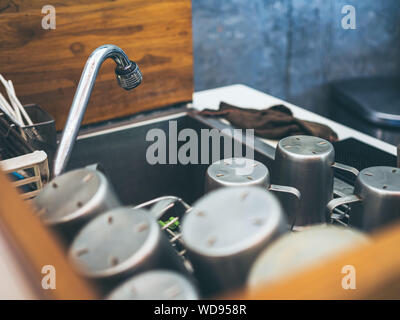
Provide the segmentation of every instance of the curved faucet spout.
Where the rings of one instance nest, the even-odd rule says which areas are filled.
[[[138,86],[142,80],[142,75],[136,63],[130,60],[121,48],[111,44],[101,46],[94,50],[87,60],[78,85],[68,116],[55,157],[53,169],[53,177],[58,176],[64,171],[68,161],[80,127],[92,90],[100,68],[102,64],[106,59],[111,58],[115,61],[116,65],[115,71],[117,79],[119,85],[126,90],[130,90]]]

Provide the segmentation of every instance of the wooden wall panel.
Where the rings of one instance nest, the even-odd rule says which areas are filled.
[[[111,43],[121,47],[141,68],[144,78],[142,85],[132,91],[126,91],[118,86],[114,73],[115,63],[111,60],[105,62],[100,72],[83,123],[91,123],[127,115],[137,112],[171,104],[191,100],[193,91],[193,69],[191,19],[191,0],[81,0],[55,1],[51,4],[56,8],[56,30],[43,30],[40,23],[44,16],[41,12],[41,7],[50,3],[46,0],[14,1],[0,0],[0,73],[13,81],[18,95],[24,104],[37,103],[49,112],[55,117],[58,130],[63,127],[82,71],[87,58],[94,49],[103,44]]]

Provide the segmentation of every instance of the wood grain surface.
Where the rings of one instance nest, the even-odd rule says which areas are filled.
[[[193,86],[193,67],[191,21],[191,0],[72,0],[51,2],[56,10],[56,30],[44,30],[41,26],[43,6],[49,4],[47,0],[0,0],[0,73],[13,81],[18,95],[23,104],[36,103],[55,116],[57,129],[63,128],[82,71],[87,58],[94,49],[103,44],[111,43],[121,47],[131,59],[137,62],[143,73],[144,79],[142,85],[132,91],[126,91],[118,86],[114,73],[115,63],[111,60],[105,62],[99,73],[83,123],[91,123],[124,116],[140,111],[192,100]]]

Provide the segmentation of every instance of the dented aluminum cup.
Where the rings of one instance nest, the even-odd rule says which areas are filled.
[[[331,143],[323,139],[312,136],[300,136],[291,136],[280,140],[276,149],[273,171],[272,172],[272,180],[276,183],[293,187],[298,189],[301,194],[300,202],[296,202],[291,199],[284,199],[283,204],[290,221],[294,226],[299,227],[322,223],[326,222],[326,205],[333,197],[334,168],[351,172],[357,176],[358,170],[354,168],[335,162],[335,154],[334,149]]]
[[[182,259],[173,248],[166,236],[162,231],[151,212],[144,209],[135,209],[127,207],[121,207],[107,212],[92,220],[78,233],[69,250],[69,258],[80,274],[94,281],[103,291],[107,291],[128,278],[138,273],[154,269],[163,269],[176,270],[180,272],[186,272]]]
[[[365,245],[369,243],[368,237],[364,234],[358,231],[352,229],[325,224],[309,226],[302,231],[288,233],[278,239],[259,255],[252,267],[247,282],[247,289],[252,292],[259,290],[259,289],[289,278],[299,272],[303,272],[316,264],[329,259],[342,252],[361,245]]]
[[[295,196],[298,200],[302,196],[296,188],[278,185],[274,185],[270,183],[270,174],[268,169],[265,165],[258,161],[246,158],[227,158],[229,159],[218,160],[209,166],[206,173],[206,182],[205,191],[208,192],[223,187],[235,187],[258,186],[266,189],[270,191],[288,193]]]
[[[195,276],[198,280],[200,288],[205,296],[216,295],[226,291],[237,289],[245,283],[249,269],[259,253],[277,237],[288,231],[287,222],[280,203],[272,193],[257,187],[238,187],[236,188],[222,188],[209,193],[194,203],[192,210],[184,218],[182,224],[182,240],[187,250],[187,254],[193,266]]]
[[[179,273],[167,270],[153,270],[142,273],[127,280],[111,292],[107,297],[108,300],[198,300],[199,298],[198,291],[191,280]]]
[[[378,166],[364,169],[359,174],[355,183],[354,194],[349,196],[335,199],[328,203],[327,208],[329,218],[331,216],[335,208],[341,205],[349,204],[351,208],[349,215],[349,225],[365,231],[372,231],[388,224],[400,218],[400,169],[393,167]]]
[[[44,224],[52,228],[64,238],[69,243],[79,230],[89,221],[101,213],[120,206],[120,202],[107,178],[100,171],[87,168],[83,168],[67,172],[57,177],[47,184],[34,200],[34,204],[37,210],[37,214]]]

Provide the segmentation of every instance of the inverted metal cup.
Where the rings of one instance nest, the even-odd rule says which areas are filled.
[[[287,193],[294,195],[298,200],[301,196],[300,193],[296,188],[278,185],[274,185],[270,183],[270,174],[268,168],[262,163],[253,159],[243,158],[229,158],[227,159],[219,160],[210,165],[207,170],[206,174],[205,191],[206,193],[222,187],[243,187],[258,186],[271,191]]]
[[[372,231],[388,224],[400,218],[400,169],[393,167],[378,166],[364,169],[360,172],[355,183],[354,194],[349,196],[335,199],[327,204],[328,216],[330,216],[335,208],[344,204],[351,204],[351,210],[349,214],[349,225],[350,225],[365,231]]]
[[[52,228],[64,238],[69,243],[79,230],[89,221],[99,214],[120,206],[120,202],[108,180],[101,172],[87,168],[70,171],[57,177],[47,184],[34,200],[34,204],[36,208],[39,218],[48,226]]]
[[[191,281],[182,275],[172,271],[164,270],[154,270],[142,273],[127,280],[111,292],[106,298],[110,300],[197,300],[199,297],[197,290]]]
[[[324,224],[322,225],[314,225],[306,228],[300,232],[294,232],[286,234],[278,239],[259,255],[252,267],[247,283],[247,288],[251,291],[255,291],[262,287],[281,281],[288,278],[294,274],[304,271],[314,264],[319,263],[332,257],[341,252],[360,245],[368,244],[368,240],[367,236],[360,232],[350,228],[339,227],[331,225]]]
[[[301,194],[301,199],[299,203],[290,199],[286,199],[283,204],[290,221],[296,226],[304,226],[326,222],[326,205],[333,197],[333,190],[334,168],[338,168],[358,174],[356,169],[335,162],[335,154],[334,149],[331,143],[321,138],[310,136],[291,136],[280,140],[276,149],[274,168],[272,175],[273,181],[279,184],[290,186],[298,189]]]
[[[69,250],[69,258],[76,267],[80,274],[94,281],[102,291],[106,292],[128,278],[135,274],[153,269],[168,269],[182,272],[186,271],[181,258],[173,248],[151,213],[144,209],[134,209],[126,207],[121,207],[105,213],[92,220],[78,233]]]
[[[222,188],[209,193],[197,201],[190,212],[185,215],[182,225],[182,238],[194,270],[194,274],[197,279],[203,293],[207,296],[213,295],[240,287],[245,283],[249,269],[259,253],[278,236],[288,231],[287,224],[281,205],[272,193],[257,187],[239,187],[235,188]]]

